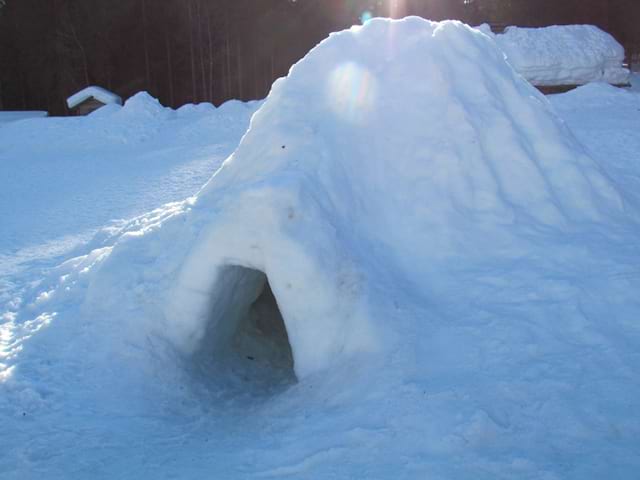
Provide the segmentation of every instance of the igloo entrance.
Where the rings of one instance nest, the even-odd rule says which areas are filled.
[[[222,368],[238,380],[266,388],[286,385],[296,381],[292,351],[284,321],[266,274],[254,269],[233,265],[222,269],[211,294],[210,318],[200,353],[212,359],[217,368]]]

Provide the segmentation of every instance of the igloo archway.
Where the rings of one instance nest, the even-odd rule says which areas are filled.
[[[359,291],[361,280],[352,260],[342,252],[334,231],[317,231],[313,237],[295,237],[281,225],[308,221],[299,217],[294,207],[282,209],[257,199],[265,193],[252,190],[235,198],[235,205],[228,205],[217,221],[202,232],[197,245],[189,254],[171,290],[165,313],[168,334],[183,351],[192,352],[213,348],[225,355],[234,343],[246,357],[257,357],[249,351],[254,347],[262,348],[270,363],[286,366],[287,348],[291,356],[290,363],[298,379],[327,367],[356,352],[369,351],[375,348],[374,334],[365,314],[363,298]],[[261,321],[259,310],[272,316],[264,326],[275,335],[260,347],[246,334]],[[284,189],[277,194],[297,206],[302,200]],[[244,209],[249,202],[254,206],[248,212]],[[287,346],[282,341],[286,333]]]
[[[285,322],[266,274],[262,271],[237,265],[226,265],[221,267],[217,284],[211,292],[209,310],[204,333],[194,354],[200,362],[209,363],[213,362],[220,368],[226,369],[248,381],[264,387],[275,387],[296,382],[293,357]]]

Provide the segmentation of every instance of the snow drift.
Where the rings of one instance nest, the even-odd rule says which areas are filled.
[[[541,28],[525,28],[510,26],[503,33],[494,35],[487,24],[479,28],[485,33],[493,37],[498,45],[504,52],[515,70],[536,86],[579,85],[599,81],[615,84],[626,84],[629,79],[629,71],[623,67],[625,56],[624,48],[611,35],[592,25],[572,25],[552,26]]]
[[[187,378],[207,378],[214,391],[230,379],[205,363],[227,364],[232,343],[241,363],[229,362],[244,389],[247,370],[263,356],[277,371],[292,367],[299,381],[262,409],[244,406],[233,418],[253,433],[227,443],[224,415],[210,426],[219,436],[214,450],[200,456],[244,476],[329,475],[354,463],[370,466],[379,478],[417,478],[429,473],[445,478],[467,478],[479,467],[488,477],[507,476],[580,478],[582,473],[611,472],[606,462],[582,464],[593,452],[616,460],[619,472],[633,472],[633,452],[640,422],[628,420],[621,391],[630,399],[639,399],[633,343],[617,341],[639,337],[634,321],[640,311],[633,277],[624,276],[637,223],[635,211],[554,113],[546,99],[512,69],[489,36],[456,22],[432,23],[416,17],[397,21],[377,19],[328,37],[275,84],[238,147],[196,197],[135,222],[115,243],[56,272],[57,283],[34,302],[44,327],[17,358],[29,359],[39,341],[58,362],[78,362],[68,344],[83,345],[82,371],[98,374],[109,395],[127,399],[126,407],[150,417],[149,408],[183,411],[195,403],[196,417],[217,414],[180,391]],[[81,308],[69,308],[69,296],[82,285]],[[291,454],[296,464],[285,467],[276,463]],[[283,442],[264,441],[276,430]],[[274,469],[257,472],[261,461]],[[12,381],[23,378],[18,367]]]

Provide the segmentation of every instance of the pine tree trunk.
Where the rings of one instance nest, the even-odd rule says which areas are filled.
[[[167,58],[167,65],[168,79],[170,102],[171,106],[175,107],[174,89],[173,80],[173,69],[171,55],[171,47],[169,37],[167,32],[165,30],[165,43]]]
[[[189,33],[190,53],[191,75],[192,81],[192,102],[196,103],[197,101],[196,72],[194,52],[194,45],[192,28],[193,24],[193,12],[191,0],[187,0],[188,10],[189,25],[188,26]]]
[[[209,98],[212,103],[214,99],[214,61],[213,46],[211,24],[211,13],[208,9],[207,16],[207,28],[208,36],[209,58]]]
[[[231,75],[231,56],[230,37],[228,17],[228,14],[226,14],[225,25],[225,42],[226,64],[226,99],[232,98]]]
[[[198,0],[198,8],[197,12],[198,22],[199,53],[200,57],[201,74],[202,84],[202,93],[201,100],[207,100],[208,89],[207,86],[205,68],[205,54],[203,37],[202,28],[202,13],[201,4]]]
[[[237,99],[242,100],[243,98],[243,92],[242,71],[241,56],[240,43],[239,39],[236,44],[236,49],[237,71],[237,82],[238,94]]]
[[[143,36],[143,43],[145,62],[145,71],[146,89],[151,91],[151,77],[150,70],[149,51],[148,44],[147,21],[147,17],[146,0],[141,0],[142,10]]]

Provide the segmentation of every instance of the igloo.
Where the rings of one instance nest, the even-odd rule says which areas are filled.
[[[360,352],[382,351],[398,336],[393,326],[378,315],[379,289],[421,292],[432,288],[432,272],[451,270],[451,265],[490,259],[514,259],[534,245],[544,244],[544,232],[567,231],[621,211],[621,199],[597,164],[584,152],[551,109],[546,99],[512,70],[491,38],[458,22],[433,23],[416,17],[397,21],[377,19],[329,37],[292,68],[288,76],[276,82],[266,102],[255,115],[239,147],[188,206],[174,235],[181,240],[167,241],[162,261],[172,265],[167,283],[155,293],[162,308],[153,326],[185,352],[198,350],[206,339],[206,344],[227,344],[265,287],[269,285],[285,326],[297,377],[302,378]]]

